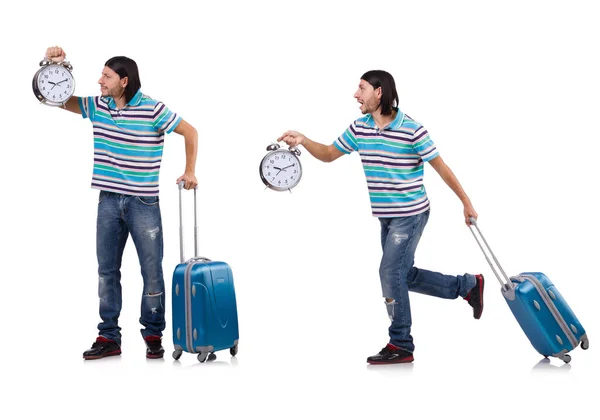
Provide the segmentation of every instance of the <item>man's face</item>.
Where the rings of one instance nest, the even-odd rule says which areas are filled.
[[[382,89],[381,88],[374,89],[372,85],[366,81],[361,79],[358,88],[353,97],[361,104],[360,109],[363,114],[372,113],[377,110],[380,104],[381,93]]]
[[[124,88],[127,86],[128,79],[129,78],[125,77],[121,79],[118,74],[111,69],[109,67],[105,66],[102,72],[102,74],[98,82],[100,84],[101,92],[101,96],[106,97],[120,98],[124,92]]]

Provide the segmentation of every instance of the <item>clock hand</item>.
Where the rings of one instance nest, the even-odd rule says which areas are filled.
[[[67,81],[69,79],[65,79],[61,81],[56,83],[56,85],[58,85],[63,82]]]
[[[291,167],[295,166],[295,164],[291,164],[293,165],[289,165],[281,169],[284,170]]]

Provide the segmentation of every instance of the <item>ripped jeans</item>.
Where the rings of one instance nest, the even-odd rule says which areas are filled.
[[[163,237],[161,217],[158,197],[141,197],[101,191],[99,197],[97,223],[97,251],[99,282],[100,314],[102,322],[98,324],[99,335],[121,343],[121,335],[118,320],[122,305],[121,274],[120,270],[124,248],[130,233],[137,250],[144,284],[142,297],[140,322],[144,327],[141,331],[143,338],[153,335],[161,336],[165,326],[165,291],[162,267],[163,249]]]
[[[413,216],[392,218],[380,218],[383,255],[379,271],[383,295],[391,322],[389,329],[390,343],[411,352],[415,351],[413,339],[410,333],[412,323],[409,296],[410,291],[447,299],[455,299],[459,296],[464,297],[477,284],[474,275],[452,276],[413,267],[415,251],[429,217],[429,209],[427,211]]]

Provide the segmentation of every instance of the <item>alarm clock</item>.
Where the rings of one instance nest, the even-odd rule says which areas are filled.
[[[290,190],[299,183],[302,175],[302,169],[299,157],[301,153],[299,149],[293,146],[288,149],[282,149],[278,144],[274,143],[267,147],[268,152],[263,158],[260,164],[259,170],[261,178],[266,187],[276,191],[281,191]]]
[[[63,106],[73,94],[75,89],[75,81],[72,74],[72,66],[67,60],[60,63],[55,63],[48,59],[44,59],[40,63],[41,68],[35,73],[32,83],[33,91],[36,97],[41,103],[51,106]]]

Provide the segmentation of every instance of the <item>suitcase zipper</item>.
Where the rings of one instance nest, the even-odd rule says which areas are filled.
[[[574,335],[570,330],[564,319],[552,301],[548,293],[544,287],[541,283],[535,276],[529,275],[521,275],[514,278],[519,281],[523,278],[529,280],[534,286],[538,292],[565,335],[570,342],[573,348],[577,347],[578,341]]]

